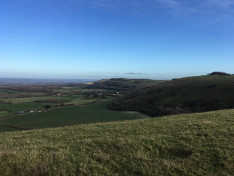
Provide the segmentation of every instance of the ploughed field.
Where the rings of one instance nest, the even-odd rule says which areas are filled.
[[[4,176],[21,175],[52,175],[153,175],[233,175],[234,166],[234,147],[233,143],[234,131],[234,110],[222,110],[217,111],[184,115],[178,115],[137,120],[79,125],[67,127],[40,129],[36,130],[0,133],[0,175]]]

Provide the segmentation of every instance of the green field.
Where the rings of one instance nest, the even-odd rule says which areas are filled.
[[[4,117],[10,114],[11,115],[15,114],[17,111],[28,110],[36,108],[40,109],[44,107],[44,104],[32,102],[28,103],[24,103],[14,104],[0,104],[0,109],[4,111],[8,110],[7,111],[10,113],[6,113],[2,114],[3,116]]]
[[[2,132],[6,132],[19,131],[23,131],[21,129],[13,127],[8,126],[4,126],[0,125],[0,133]]]
[[[99,124],[81,125],[68,127],[17,132],[0,133],[0,176],[27,175],[52,175],[142,175],[211,175],[221,175],[232,176],[234,168],[234,145],[233,141],[234,133],[234,110],[225,110],[212,112],[184,115],[172,116],[150,119],[103,123]]]
[[[7,98],[2,100],[6,101],[11,103],[4,104],[0,104],[0,118],[3,117],[10,115],[14,115],[16,112],[21,111],[25,111],[33,109],[43,109],[46,104],[50,104],[52,106],[56,104],[64,103],[66,105],[71,104],[76,105],[80,105],[90,103],[96,101],[96,99],[88,99],[83,95],[75,95],[71,96],[49,96],[21,98]]]
[[[7,113],[9,111],[3,111],[5,110],[1,111],[0,110],[0,115],[3,114]]]
[[[6,116],[10,114],[8,111],[4,110],[0,110],[0,120],[2,116],[3,117]]]
[[[80,106],[63,107],[47,112],[28,113],[23,115],[17,115],[10,118],[7,118],[0,121],[0,129],[2,125],[10,125],[24,128],[28,129],[43,128],[63,126],[79,124],[88,123],[106,122],[111,121],[128,120],[135,119],[144,118],[148,117],[137,112],[126,112],[112,111],[107,109],[107,105],[110,100],[108,99],[89,104]],[[20,109],[20,107],[17,108]]]
[[[5,101],[11,103],[16,104],[23,103],[32,102],[40,100],[56,100],[61,98],[59,97],[43,96],[41,97],[37,97],[21,98],[9,98],[5,99]]]
[[[66,104],[81,105],[91,103],[96,101],[96,100],[95,98],[91,99],[87,99],[85,96],[81,95],[78,95],[74,96],[66,97],[69,101],[64,104]]]

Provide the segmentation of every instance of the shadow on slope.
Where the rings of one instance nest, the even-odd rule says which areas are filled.
[[[234,75],[210,75],[206,76],[189,77],[180,79],[176,79],[162,83],[151,88],[143,91],[139,91],[135,93],[129,94],[118,99],[114,100],[109,104],[109,108],[115,110],[131,110],[138,111],[154,116],[161,116],[166,115],[183,113],[202,112],[215,110],[224,109],[234,108]]]

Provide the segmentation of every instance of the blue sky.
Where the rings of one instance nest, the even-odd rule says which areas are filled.
[[[204,74],[214,71],[222,71],[234,73],[234,0],[0,0],[0,77],[41,78],[90,78],[95,79],[115,77],[165,79]]]

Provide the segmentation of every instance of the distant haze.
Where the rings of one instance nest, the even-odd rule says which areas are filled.
[[[83,83],[95,81],[97,80],[85,79],[38,79],[22,78],[0,78],[0,85],[3,84],[28,84],[45,83]]]

